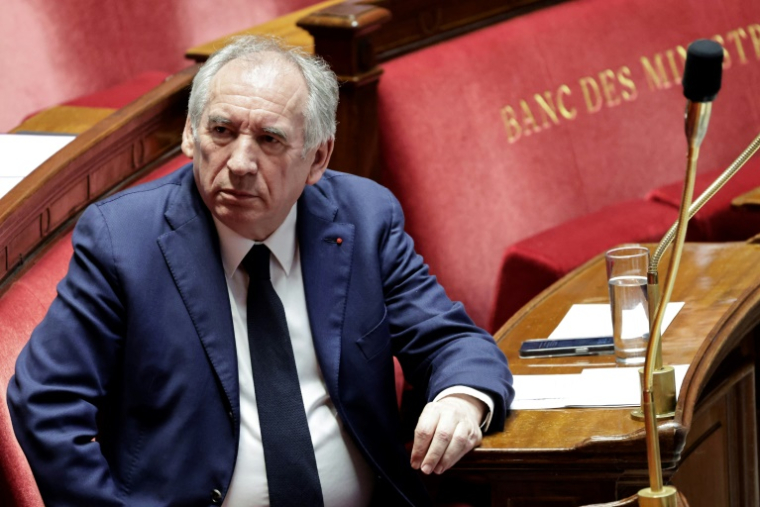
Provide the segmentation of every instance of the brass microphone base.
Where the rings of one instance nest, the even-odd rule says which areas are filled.
[[[639,497],[638,502],[640,507],[677,507],[677,489],[671,486],[663,486],[662,490],[656,492],[649,488],[644,488],[637,493]]]
[[[639,408],[631,411],[631,418],[636,421],[643,422],[644,420],[644,415],[642,410]],[[676,412],[670,412],[668,413],[656,414],[655,418],[659,421],[660,420],[664,420],[674,418]]]
[[[661,368],[653,371],[653,382],[654,404],[655,413],[657,420],[673,418],[675,416],[676,400],[675,371],[672,366],[664,366]],[[637,421],[643,421],[645,418],[641,407],[631,412],[631,417]],[[644,370],[642,367],[639,371],[641,384],[643,385]]]

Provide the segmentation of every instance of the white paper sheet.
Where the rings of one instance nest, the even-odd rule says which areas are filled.
[[[513,380],[516,396],[512,403],[512,408],[517,410],[551,408],[560,408],[566,405],[565,400],[572,395],[571,388],[573,384],[569,379],[577,379],[581,374],[572,375],[515,375]]]
[[[6,194],[19,182],[45,161],[76,137],[68,135],[0,134],[0,197]]]
[[[548,337],[552,339],[564,339],[592,337],[612,336],[612,324],[610,304],[577,304],[572,306],[560,323]],[[684,306],[684,302],[670,302],[666,308],[661,328],[663,334],[678,313]]]
[[[638,406],[640,402],[641,390],[637,366],[624,368],[599,368],[585,369],[579,374],[541,375],[514,375],[514,384],[516,396],[511,406],[512,410],[520,410],[580,407],[607,407]],[[674,365],[676,377],[676,392],[678,396],[683,380],[688,369],[688,365]]]

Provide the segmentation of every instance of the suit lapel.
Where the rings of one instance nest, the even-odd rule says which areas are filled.
[[[212,366],[228,399],[229,407],[239,416],[239,393],[236,350],[227,285],[221,261],[217,236],[213,222],[197,192],[191,170],[188,177],[182,179],[182,187],[177,199],[164,214],[173,230],[159,237],[158,242],[175,283]]]
[[[298,236],[303,279],[310,324],[317,356],[329,391],[334,400],[338,399],[338,380],[341,351],[341,338],[345,316],[346,301],[351,271],[354,234],[354,226],[350,224],[333,222],[339,208],[315,187],[307,187],[299,202],[297,232]]]

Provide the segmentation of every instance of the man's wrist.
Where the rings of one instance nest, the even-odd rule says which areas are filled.
[[[434,398],[434,402],[451,395],[466,395],[485,404],[485,412],[480,422],[480,427],[483,433],[487,432],[492,418],[494,407],[494,402],[490,395],[476,389],[465,386],[452,386],[442,391]]]

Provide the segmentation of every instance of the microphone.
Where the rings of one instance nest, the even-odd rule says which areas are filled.
[[[657,268],[662,252],[672,239],[667,232],[650,261],[647,279],[648,304],[650,312],[650,335],[644,368],[640,370],[642,387],[641,411],[631,414],[636,420],[643,416],[645,426],[650,487],[639,490],[639,506],[676,507],[677,491],[673,486],[663,486],[657,419],[674,417],[676,400],[674,370],[671,366],[662,367],[661,326],[665,309],[671,297],[676,275],[682,254],[691,206],[699,149],[706,133],[711,111],[712,102],[720,89],[723,57],[723,48],[718,43],[708,40],[697,40],[688,47],[683,82],[684,94],[687,99],[685,118],[685,130],[688,146],[686,175],[675,236],[675,240],[664,290],[661,299]]]
[[[724,53],[721,45],[714,41],[702,39],[694,42],[688,46],[684,74],[682,82],[684,95],[687,99],[685,128],[688,143],[698,148],[705,136],[710,115],[711,105],[721,87],[723,57]]]
[[[684,95],[687,100],[685,114],[685,132],[688,144],[687,169],[679,219],[663,238],[651,258],[648,270],[648,306],[651,324],[660,302],[658,264],[665,250],[675,238],[677,229],[681,223],[684,227],[683,234],[685,238],[685,224],[727,180],[723,181],[717,189],[710,188],[696,201],[700,206],[692,211],[691,204],[699,149],[706,133],[711,113],[712,103],[721,87],[722,75],[723,47],[713,40],[700,39],[690,44],[688,48],[682,82]],[[661,350],[657,357],[656,367],[661,368]],[[654,332],[650,329],[650,337],[654,337]],[[655,330],[659,337],[659,327]],[[676,405],[673,399],[673,411]],[[683,205],[689,212],[684,212]]]
[[[712,102],[721,88],[722,67],[724,52],[720,44],[711,40],[702,39],[692,42],[688,48],[684,74],[682,81],[684,95],[690,102]]]

